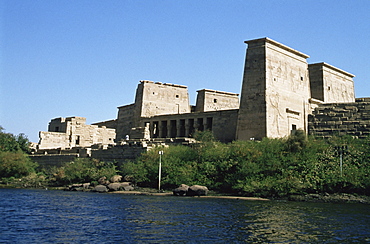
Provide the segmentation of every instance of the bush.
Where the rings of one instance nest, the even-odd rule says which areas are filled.
[[[226,144],[210,140],[207,133],[205,141],[191,147],[181,146],[172,146],[168,148],[158,148],[145,153],[135,161],[123,164],[122,172],[133,176],[139,185],[157,187],[158,179],[159,150],[163,150],[162,161],[162,188],[173,188],[183,183],[188,185],[195,184],[204,185],[213,190],[228,192],[237,192],[245,195],[282,197],[294,194],[333,192],[358,193],[370,195],[370,139],[354,139],[350,137],[333,138],[329,140],[318,139],[298,133],[286,138],[272,139],[266,138],[259,142],[255,141],[238,141]],[[347,150],[343,158],[343,176],[340,175],[339,158],[336,148],[341,145],[347,145]]]
[[[32,162],[27,155],[19,151],[17,152],[11,152],[9,151],[5,152],[1,152],[0,150],[0,178],[2,178],[13,177],[18,178],[29,175],[30,173],[34,173],[37,166],[37,163]]]
[[[116,166],[112,163],[108,163],[100,161],[95,159],[85,158],[78,158],[72,162],[66,163],[63,167],[57,168],[54,174],[55,183],[59,185],[75,183],[84,183],[89,182],[96,181],[100,178],[105,176],[108,179],[117,174]]]

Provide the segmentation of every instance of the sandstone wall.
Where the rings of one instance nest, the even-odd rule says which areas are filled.
[[[40,132],[40,140],[38,145],[38,149],[47,149],[58,148],[63,149],[77,147],[89,147],[95,144],[104,144],[102,145],[114,144],[114,140],[116,136],[115,129],[106,128],[105,126],[101,127],[94,125],[86,125],[85,123],[86,119],[81,117],[71,117],[64,119],[62,118],[54,119],[50,122],[49,127],[50,132]],[[53,131],[61,128],[65,128],[65,131],[61,132],[53,132]]]
[[[239,101],[238,94],[226,92],[218,91],[208,89],[198,90],[195,112],[199,112],[218,111],[222,110],[237,109],[239,108]]]
[[[92,150],[91,153],[91,157],[94,158],[104,161],[109,162],[122,162],[128,160],[132,160],[136,158],[141,155],[141,153],[147,151],[147,147],[145,147],[141,146],[143,145],[131,143],[133,144],[118,145],[109,148],[105,150]]]
[[[59,148],[64,149],[69,146],[68,141],[68,139],[66,133],[60,132],[44,132],[40,131],[39,134],[39,142],[36,148],[39,149],[50,149]]]
[[[310,89],[309,85],[308,66],[306,60],[309,56],[295,50],[272,40],[267,38],[246,41],[248,45],[245,66],[239,113],[237,135],[237,139],[242,140],[249,140],[250,138],[261,139],[264,137],[283,137],[289,135],[292,129],[306,129],[307,112],[309,108]]]
[[[63,155],[57,154],[51,154],[49,155],[31,155],[29,156],[31,160],[38,163],[41,168],[55,167],[59,167],[63,166],[64,163],[66,163],[74,161],[78,156],[78,154],[61,154]]]
[[[106,128],[115,129],[116,129],[117,125],[117,120],[115,119],[111,120],[110,120],[98,122],[91,124],[94,125],[98,125],[96,126],[101,127],[105,126]]]
[[[326,103],[330,103],[355,102],[355,98],[354,85],[353,79],[354,75],[337,68],[326,63],[317,63],[315,64],[309,64],[309,69],[311,92],[312,98],[318,99]]]
[[[246,55],[240,103],[239,113],[236,136],[238,140],[248,140],[251,138],[260,138],[265,137],[267,133],[266,122],[266,103],[265,99],[266,81],[266,64],[265,59],[266,53],[264,40],[257,42],[244,42],[248,44]]]
[[[121,140],[125,139],[125,136],[130,134],[131,128],[139,126],[138,123],[138,118],[135,118],[135,104],[132,104],[124,106],[118,107],[117,125],[116,132],[116,142],[118,142]]]
[[[309,106],[308,101],[311,96],[310,91],[310,87],[308,71],[308,65],[306,60],[309,56],[276,42],[272,41],[266,41],[266,66],[267,70],[266,81],[266,95],[267,137],[274,138],[284,137],[290,134],[292,130],[301,129],[307,131],[306,125],[307,117],[307,113]]]
[[[159,115],[189,113],[190,111],[189,98],[188,91],[186,86],[158,82],[154,83],[153,81],[140,81],[136,93],[135,103],[138,114],[135,116],[142,117],[150,117]]]
[[[370,134],[370,98],[364,98],[360,99],[356,99],[356,102],[350,103],[338,103],[324,104],[315,109],[312,115],[309,116],[309,133],[313,135],[326,138],[335,135],[350,135],[359,138],[367,138]]]
[[[198,113],[192,113],[173,115],[168,115],[156,116],[149,118],[142,118],[141,124],[144,126],[149,123],[149,129],[151,138],[165,138],[188,137],[192,137],[196,131],[203,131],[208,130],[212,131],[217,139],[223,142],[229,142],[235,140],[236,125],[238,114],[238,109],[228,110]]]

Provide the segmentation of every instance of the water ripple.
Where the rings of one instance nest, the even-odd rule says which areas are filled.
[[[186,197],[131,196],[115,194],[101,194],[73,192],[15,189],[0,189],[0,243],[226,243],[370,243],[370,233],[369,229],[370,209],[369,205],[351,204],[305,203],[285,202],[253,202],[230,199],[190,198]]]

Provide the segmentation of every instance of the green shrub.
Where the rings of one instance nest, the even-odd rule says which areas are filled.
[[[20,151],[16,152],[5,151],[1,152],[0,150],[0,178],[2,178],[13,177],[18,178],[29,175],[30,173],[34,173],[37,166],[37,163],[32,162],[27,155]]]
[[[123,164],[122,169],[123,174],[132,175],[139,185],[157,187],[158,183],[159,150],[163,150],[162,161],[162,187],[173,188],[182,183],[190,185],[195,184],[204,185],[213,190],[228,192],[235,192],[246,195],[282,197],[293,194],[298,194],[332,192],[361,193],[370,195],[370,139],[354,139],[350,137],[337,137],[327,140],[312,138],[299,132],[287,138],[271,139],[266,138],[259,142],[255,141],[238,141],[226,144],[211,140],[206,140],[190,147],[182,146],[173,146],[166,148],[157,148],[145,153],[135,161]],[[347,145],[347,149],[343,159],[343,174],[340,173],[339,158],[336,148],[343,145]]]
[[[71,162],[66,164],[62,167],[58,168],[54,174],[56,184],[84,183],[89,182],[96,181],[100,178],[105,176],[108,179],[117,173],[116,166],[112,163],[108,163],[100,161],[95,159],[85,158],[79,158]]]

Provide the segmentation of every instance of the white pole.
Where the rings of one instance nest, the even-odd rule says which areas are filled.
[[[340,154],[340,174],[342,178],[343,175],[343,152],[341,149]]]
[[[160,193],[161,183],[161,157],[163,153],[163,151],[159,151],[159,177],[158,186],[158,190]]]

